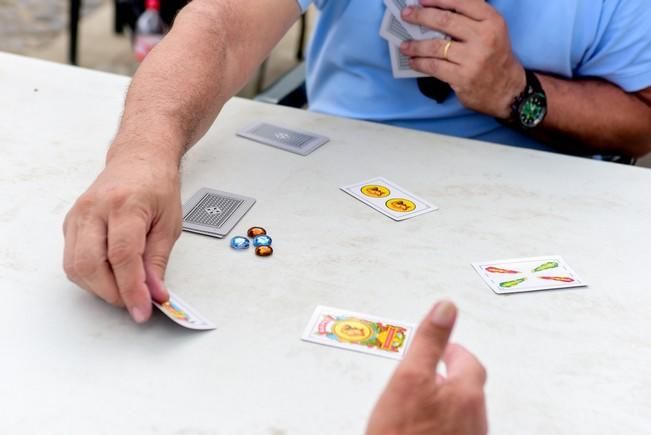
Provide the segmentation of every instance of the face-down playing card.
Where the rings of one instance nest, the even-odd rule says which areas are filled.
[[[402,359],[411,341],[414,330],[414,325],[360,313],[323,306],[317,306],[302,336],[303,340],[319,344],[396,359]]]
[[[416,7],[421,7],[419,0],[385,0],[384,2],[388,12],[392,14],[400,23],[405,30],[411,35],[411,39],[417,40],[442,39],[446,37],[445,35],[438,31],[427,27],[409,23],[402,20],[401,13],[403,9],[409,6]]]
[[[329,141],[327,137],[301,130],[291,129],[268,123],[263,122],[259,122],[249,127],[238,131],[237,135],[260,143],[268,145],[287,151],[304,156],[308,155]]]
[[[413,39],[400,21],[387,10],[383,18],[380,30],[380,35],[389,42],[394,45],[399,46],[404,41],[412,40]]]
[[[495,293],[500,294],[527,292],[588,286],[569,266],[561,256],[549,256],[547,257],[539,257],[472,263],[475,270]]]
[[[226,192],[211,189],[203,188],[191,197],[183,206],[183,230],[218,238],[222,238],[229,233],[237,223],[255,203],[255,199]]]
[[[426,77],[428,75],[411,68],[410,61],[410,57],[403,54],[400,50],[399,46],[389,43],[388,47],[389,51],[393,77],[397,79],[402,79]]]

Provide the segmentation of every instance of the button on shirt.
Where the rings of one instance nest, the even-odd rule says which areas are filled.
[[[415,79],[393,79],[387,42],[378,35],[385,8],[382,0],[297,0],[303,12],[312,2],[321,11],[310,47],[307,62],[307,85],[310,110],[340,116],[380,122],[403,127],[530,148],[548,149],[541,144],[496,122],[493,118],[464,108],[454,95],[441,104],[422,95]],[[651,6],[648,0],[490,0],[491,4],[507,21],[513,51],[525,68],[566,78],[598,77],[610,81],[629,93],[651,87]]]

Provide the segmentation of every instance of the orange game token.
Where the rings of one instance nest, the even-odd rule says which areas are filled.
[[[260,247],[256,247],[255,252],[256,255],[264,257],[271,256],[273,253],[273,248],[270,246],[258,246]]]
[[[264,228],[255,226],[248,229],[247,233],[248,237],[253,238],[260,235],[266,235],[267,233],[265,229]]]

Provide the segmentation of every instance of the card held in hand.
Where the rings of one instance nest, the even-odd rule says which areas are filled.
[[[402,322],[384,319],[375,316],[324,306],[317,306],[302,336],[302,340],[323,345],[395,359],[402,359],[408,348],[414,332],[414,325]]]
[[[182,300],[179,296],[170,291],[169,294],[170,297],[168,301],[163,303],[153,302],[156,307],[168,317],[176,323],[188,329],[197,330],[211,330],[216,329],[215,325],[201,315],[188,304]]]
[[[384,0],[384,2],[388,12],[392,14],[401,24],[407,32],[411,35],[412,39],[418,40],[439,39],[443,39],[447,36],[440,32],[427,27],[409,23],[402,20],[401,13],[403,9],[409,6],[416,7],[421,7],[419,0]]]

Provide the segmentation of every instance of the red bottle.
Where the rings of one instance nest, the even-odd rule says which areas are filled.
[[[134,51],[136,59],[141,62],[152,49],[161,41],[168,29],[160,16],[160,0],[146,0],[146,11],[138,18],[135,31],[134,46]]]

